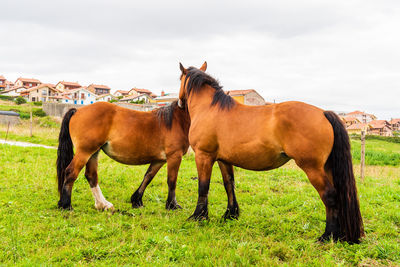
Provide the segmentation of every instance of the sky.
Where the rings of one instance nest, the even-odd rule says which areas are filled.
[[[135,87],[148,89],[159,95],[162,90],[176,94],[179,90],[179,65],[200,67],[205,60],[208,64],[208,73],[219,80],[225,90],[255,89],[269,102],[280,102],[294,100],[306,102],[328,110],[343,111],[359,110],[377,115],[379,119],[400,118],[400,0],[337,0],[255,1],[251,0],[187,1],[129,1],[77,0],[61,1],[1,0],[0,33],[0,74],[13,81],[20,77],[36,78],[45,83],[56,83],[60,81],[78,81],[81,85],[106,84],[114,90],[128,90]]]

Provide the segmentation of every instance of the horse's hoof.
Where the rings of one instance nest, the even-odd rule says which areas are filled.
[[[234,209],[232,210],[228,208],[225,213],[224,212],[223,218],[225,221],[228,220],[234,220],[232,219],[238,220],[239,216],[239,212],[238,209]]]
[[[182,209],[182,207],[175,201],[173,201],[169,203],[167,201],[166,205],[166,209],[169,210],[173,210]]]
[[[144,206],[142,201],[140,200],[141,201],[132,202],[132,208],[140,208]]]
[[[62,203],[60,200],[58,203],[58,208],[61,209],[68,210],[72,210],[72,208],[71,204],[66,203]]]
[[[104,203],[97,203],[95,204],[95,208],[98,210],[104,211],[111,210],[109,211],[114,211],[114,207],[112,203],[108,202]]]
[[[330,240],[332,236],[329,234],[325,233],[318,238],[318,242],[324,243]]]
[[[188,219],[188,220],[201,221],[210,219],[208,217],[208,211],[203,211],[201,212],[192,214]]]

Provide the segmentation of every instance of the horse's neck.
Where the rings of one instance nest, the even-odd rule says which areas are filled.
[[[193,117],[200,112],[204,112],[206,110],[210,108],[215,92],[215,89],[207,85],[201,88],[198,92],[192,92],[188,100],[188,108],[190,115],[191,118],[195,118]]]

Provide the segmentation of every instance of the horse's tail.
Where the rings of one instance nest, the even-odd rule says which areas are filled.
[[[75,108],[71,108],[64,116],[61,126],[59,137],[59,142],[57,154],[57,170],[58,190],[61,195],[62,188],[64,183],[65,175],[65,170],[72,160],[74,155],[73,149],[73,145],[70,134],[69,129],[69,123],[71,118],[77,110]]]
[[[341,232],[343,236],[343,240],[352,243],[359,243],[359,240],[364,234],[362,217],[361,216],[355,178],[353,172],[353,168],[349,137],[343,123],[335,113],[331,111],[325,111],[324,114],[333,127],[334,135],[334,142],[332,150],[327,162],[327,167],[329,167],[332,172],[333,182],[337,195],[338,218]]]

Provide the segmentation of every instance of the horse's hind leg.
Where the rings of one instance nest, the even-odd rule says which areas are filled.
[[[176,198],[175,192],[178,173],[182,157],[181,155],[177,156],[172,156],[167,158],[168,178],[167,182],[168,184],[169,191],[168,192],[168,197],[166,203],[166,209],[170,210],[181,209],[182,207],[177,203]]]
[[[97,152],[91,156],[89,160],[86,164],[85,176],[91,188],[93,195],[95,199],[95,208],[99,210],[106,210],[110,209],[112,210],[114,209],[113,204],[107,201],[103,195],[101,190],[98,184],[98,176],[97,172],[98,162],[98,156],[99,152]]]
[[[224,163],[220,161],[218,161],[219,166],[223,177],[224,185],[227,194],[228,200],[228,204],[227,209],[223,217],[225,220],[228,219],[238,219],[239,215],[239,207],[236,198],[234,190],[235,190],[234,175],[233,166],[230,164]]]
[[[141,184],[131,197],[131,201],[133,209],[134,208],[138,208],[143,206],[142,196],[143,196],[145,190],[148,185],[152,180],[159,170],[165,163],[166,162],[155,162],[151,163],[147,171]]]
[[[337,198],[336,191],[330,178],[330,173],[325,170],[324,167],[306,167],[298,164],[305,172],[313,186],[315,187],[319,194],[325,206],[326,210],[326,226],[325,231],[318,241],[323,241],[327,240],[332,236],[335,241],[341,238],[342,236],[338,219],[338,215]]]
[[[61,192],[60,199],[58,203],[58,207],[65,209],[71,209],[71,196],[73,185],[78,176],[79,173],[87,162],[90,155],[83,153],[77,152],[73,158],[73,159],[66,169],[65,172],[65,177],[63,185]]]

